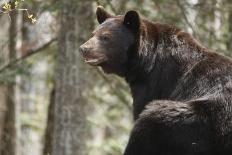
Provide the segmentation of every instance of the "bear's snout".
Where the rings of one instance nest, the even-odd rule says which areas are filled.
[[[79,48],[79,52],[82,54],[87,53],[85,52],[89,51],[89,47],[88,49],[85,45],[81,45]]]

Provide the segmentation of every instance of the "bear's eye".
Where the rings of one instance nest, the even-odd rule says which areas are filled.
[[[106,41],[110,40],[110,37],[107,35],[101,35],[100,38],[101,40]]]

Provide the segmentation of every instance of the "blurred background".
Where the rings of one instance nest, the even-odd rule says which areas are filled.
[[[78,51],[78,47],[88,39],[97,24],[95,13],[97,5],[101,5],[113,14],[123,14],[128,10],[133,9],[139,11],[141,15],[155,22],[159,21],[177,26],[190,33],[204,45],[227,56],[232,56],[232,0],[45,0],[18,0],[19,5],[15,6],[15,1],[0,0],[0,84],[0,155],[121,155],[126,145],[133,124],[132,113],[132,100],[129,89],[124,80],[114,75],[106,75],[98,68],[94,68],[84,64]],[[7,13],[6,4],[12,4]],[[35,19],[34,23],[31,19]]]

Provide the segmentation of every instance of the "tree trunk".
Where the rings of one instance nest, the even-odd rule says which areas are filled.
[[[17,155],[18,153],[18,121],[17,121],[19,109],[15,99],[15,87],[16,77],[12,77],[13,81],[7,85],[6,96],[6,111],[4,124],[3,139],[3,146],[2,155]],[[13,12],[9,15],[11,16],[11,21],[9,29],[9,61],[10,61],[16,58],[16,52],[17,30],[17,12]]]
[[[4,132],[3,128],[4,129],[6,110],[6,92],[7,88],[6,86],[1,84],[0,87],[0,155],[2,155],[1,152],[2,152],[4,148],[3,149],[4,144],[3,137]]]
[[[3,135],[4,133],[4,126],[6,111],[6,95],[7,87],[5,83],[1,79],[0,84],[0,155],[2,155],[4,143]],[[10,19],[6,18],[2,18],[0,19],[1,25],[0,36],[0,44],[1,50],[0,52],[1,56],[0,61],[0,65],[3,66],[6,62],[7,59],[8,61],[8,49],[3,47],[6,47],[5,42],[5,40],[8,39],[8,37],[5,38],[4,36],[9,36],[9,34],[7,30],[9,26],[8,21]],[[2,74],[1,75],[2,77]]]
[[[85,145],[87,132],[86,123],[86,106],[87,104],[84,99],[82,94],[84,90],[85,86],[85,77],[83,73],[85,72],[83,64],[80,57],[81,57],[78,50],[80,45],[92,29],[94,24],[93,15],[92,0],[60,0],[61,12],[61,26],[58,45],[59,45],[57,68],[56,72],[55,83],[55,102],[54,127],[53,144],[52,155],[81,155],[85,154]]]
[[[232,53],[232,9],[229,9],[228,23],[229,25],[228,24],[229,29],[228,30],[229,37],[227,43],[227,47],[228,51],[230,54],[231,57]],[[228,0],[228,5],[231,6],[232,6],[232,1],[230,0]]]
[[[54,112],[55,106],[54,108],[55,102],[55,89],[52,89],[51,93],[50,94],[50,101],[48,109],[47,128],[46,126],[45,136],[45,140],[43,152],[43,155],[51,155],[52,153],[52,143],[54,127]]]

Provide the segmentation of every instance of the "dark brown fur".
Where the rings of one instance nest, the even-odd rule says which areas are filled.
[[[137,12],[133,11],[127,12],[125,16],[113,16],[103,10],[103,8],[98,8],[97,13],[98,20],[101,25],[95,32],[95,36],[81,47],[81,51],[87,62],[92,65],[101,66],[105,72],[117,74],[125,78],[131,89],[133,100],[134,117],[136,121],[124,155],[232,155],[232,63],[231,59],[213,52],[199,44],[191,35],[173,26],[159,23],[155,23],[140,18]],[[104,32],[110,33],[109,40],[105,41],[100,38]],[[104,59],[97,59],[99,55],[103,55]],[[96,63],[92,63],[92,57]],[[88,55],[94,55],[89,58]]]

